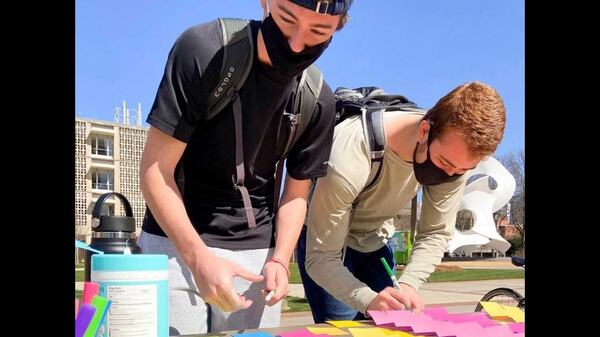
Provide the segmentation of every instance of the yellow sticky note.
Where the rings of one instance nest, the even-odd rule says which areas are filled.
[[[348,331],[355,337],[370,337],[375,336],[377,332],[381,330],[381,328],[349,328]],[[379,334],[380,336],[383,334]]]
[[[507,316],[508,316],[515,321],[515,322],[520,323],[525,321],[525,315],[524,311],[523,311],[517,307],[513,306],[501,305],[505,312]]]
[[[494,318],[504,318],[508,317],[508,316],[503,307],[503,306],[498,303],[494,302],[481,301],[480,303],[488,314],[490,316]]]
[[[334,326],[339,328],[352,327],[367,326],[357,321],[344,320],[340,320],[338,321],[326,321],[326,323],[327,323]]]
[[[387,337],[426,337],[424,336],[416,336],[406,332],[400,331],[388,331],[390,332],[385,335]]]
[[[325,334],[333,336],[336,335],[347,335],[347,332],[344,331],[338,328],[331,328],[311,327],[307,327],[307,328],[311,333],[316,334]]]

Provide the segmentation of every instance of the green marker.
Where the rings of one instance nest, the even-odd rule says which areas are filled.
[[[380,258],[380,259],[383,265],[391,279],[393,283],[395,288],[402,292],[402,289],[401,289],[398,281],[395,275],[387,263],[387,262],[384,257]]]

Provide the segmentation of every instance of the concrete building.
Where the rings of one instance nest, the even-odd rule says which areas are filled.
[[[136,221],[137,235],[139,233],[145,210],[145,203],[141,193],[139,182],[139,165],[148,130],[141,126],[141,108],[138,103],[136,125],[129,125],[129,114],[124,101],[123,108],[126,112],[123,116],[123,123],[119,119],[119,108],[115,113],[115,122],[95,120],[76,117],[75,128],[75,238],[89,243],[91,238],[91,223],[92,211],[98,198],[103,194],[109,192],[118,192],[124,195],[131,204]],[[102,214],[108,214],[125,215],[121,202],[113,196],[105,204]]]

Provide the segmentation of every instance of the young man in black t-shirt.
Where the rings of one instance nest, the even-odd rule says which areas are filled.
[[[164,74],[147,121],[151,125],[141,163],[140,174],[142,191],[147,204],[147,210],[139,241],[144,253],[168,254],[170,264],[170,335],[275,326],[279,325],[281,302],[288,292],[289,262],[305,218],[307,197],[311,179],[325,176],[332,143],[335,109],[332,91],[324,82],[311,119],[287,156],[287,172],[282,199],[275,219],[274,205],[276,163],[282,158],[290,130],[285,122],[287,105],[298,85],[299,75],[319,57],[328,45],[334,32],[346,22],[351,0],[322,1],[304,0],[260,0],[265,14],[263,21],[250,21],[255,48],[252,67],[238,94],[242,115],[236,122],[231,102],[217,115],[207,121],[203,103],[218,82],[222,60],[222,35],[219,21],[214,21],[189,28],[178,38],[169,54]],[[183,193],[178,189],[175,178],[177,164],[181,161],[185,178]],[[248,203],[235,180],[244,175],[242,187],[247,189]],[[242,149],[244,159],[241,173],[236,151],[238,147]]]

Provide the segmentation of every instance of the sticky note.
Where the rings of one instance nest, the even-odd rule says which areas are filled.
[[[357,321],[344,320],[340,320],[338,321],[326,321],[326,323],[327,323],[334,326],[339,328],[352,327],[367,326]]]
[[[111,303],[111,301],[104,297],[100,296],[95,296],[92,300],[91,305],[96,308],[94,315],[91,322],[88,327],[83,337],[95,337],[100,326],[103,322]]]
[[[278,333],[277,335],[281,337],[314,337],[318,336],[323,337],[327,337],[327,335],[316,335],[312,333],[306,329],[298,329],[300,330],[296,330]]]
[[[473,312],[475,313],[459,314],[450,314],[446,316],[443,320],[451,321],[455,323],[470,322],[474,322],[478,323],[483,327],[494,326],[500,323],[496,322],[489,318],[487,314],[483,312]]]
[[[368,313],[371,317],[375,323],[376,325],[380,325],[389,324],[394,322],[393,318],[389,316],[387,312],[381,311],[369,310]]]
[[[75,319],[77,319],[79,308],[79,301],[76,297],[75,299]]]
[[[348,333],[338,328],[320,327],[307,327],[307,330],[314,334],[324,334],[332,336],[339,335],[345,335]]]
[[[378,327],[374,327],[372,328],[348,328],[348,331],[355,337],[383,337],[381,336],[388,337],[412,337],[413,335],[405,332],[392,330],[387,329]]]
[[[481,304],[490,317],[497,318],[508,318],[507,314],[504,309],[503,306],[498,303],[494,302],[480,301]]]
[[[446,308],[439,306],[441,307],[433,307],[422,310],[422,313],[426,314],[431,317],[437,320],[442,320],[446,318],[447,316],[451,315],[446,309]]]
[[[523,323],[512,323],[508,325],[511,330],[515,333],[519,333],[523,332],[524,334],[525,330],[525,324]]]
[[[96,311],[96,308],[90,304],[83,304],[79,310],[79,314],[75,321],[75,337],[82,337],[86,331]]]
[[[511,337],[513,336],[513,332],[508,326],[504,325],[497,325],[495,326],[487,327],[482,329],[481,332],[481,336],[492,337]]]
[[[490,316],[497,319],[509,318],[518,323],[525,322],[525,315],[523,311],[516,306],[512,306],[504,305],[494,302],[490,302],[480,301],[483,307],[488,314]]]
[[[99,294],[99,284],[94,282],[84,282],[84,286],[82,296],[82,304],[89,304],[95,296]]]
[[[232,336],[236,337],[240,336],[247,337],[274,337],[274,336],[268,333],[264,332],[251,332],[247,333],[233,334]]]
[[[524,322],[525,320],[525,312],[518,308],[519,307],[511,306],[501,305],[503,308],[507,316],[514,320],[515,322],[520,323]]]

